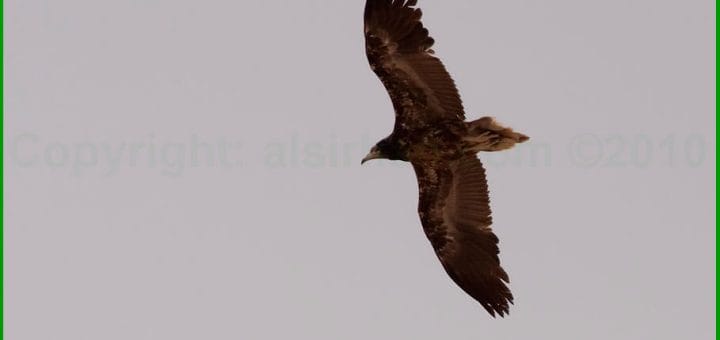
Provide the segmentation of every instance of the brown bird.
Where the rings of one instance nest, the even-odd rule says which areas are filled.
[[[381,80],[390,96],[396,115],[393,133],[376,144],[361,163],[376,159],[400,160],[410,162],[414,168],[419,186],[419,215],[424,230],[446,272],[464,291],[475,299],[492,315],[506,316],[513,301],[513,296],[508,287],[509,279],[499,260],[498,239],[491,229],[492,221],[484,167],[476,156],[477,152],[506,150],[518,143],[526,141],[528,137],[501,125],[489,116],[466,123],[462,102],[453,80],[431,48],[435,42],[421,22],[422,11],[416,7],[418,0],[367,0],[364,14],[366,50],[371,68]]]

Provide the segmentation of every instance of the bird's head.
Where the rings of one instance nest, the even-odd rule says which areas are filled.
[[[367,162],[371,160],[380,159],[399,160],[400,158],[396,149],[388,137],[382,140],[372,147],[370,151],[367,155],[362,161],[361,164],[365,164]]]

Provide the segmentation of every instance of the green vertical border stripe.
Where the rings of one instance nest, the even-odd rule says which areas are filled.
[[[5,177],[4,156],[4,116],[5,112],[4,107],[4,70],[5,66],[4,51],[4,1],[0,0],[0,54],[2,61],[2,65],[0,68],[0,166],[2,170],[0,177],[0,203],[2,203],[2,209],[0,209],[0,285],[2,292],[0,292],[0,303],[2,306],[0,309],[0,340],[4,338],[5,333],[4,320],[5,301],[4,297],[5,293],[4,284],[4,226],[4,192],[4,181]]]

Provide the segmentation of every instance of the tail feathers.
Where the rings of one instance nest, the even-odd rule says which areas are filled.
[[[521,133],[516,132],[511,128],[503,126],[497,122],[493,117],[484,117],[468,123],[468,133],[465,139],[468,148],[474,152],[487,151],[499,151],[509,149],[520,143],[527,141],[529,137]]]

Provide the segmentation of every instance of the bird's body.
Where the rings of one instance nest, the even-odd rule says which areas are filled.
[[[420,20],[423,13],[415,7],[417,0],[367,0],[364,17],[365,21],[366,52],[371,68],[381,80],[389,94],[396,113],[396,120],[392,134],[375,145],[363,162],[378,158],[411,162],[415,170],[419,186],[419,215],[424,230],[447,273],[461,288],[478,301],[490,313],[505,316],[514,298],[506,284],[509,280],[499,261],[498,239],[489,227],[492,223],[485,171],[476,154],[482,151],[498,151],[508,149],[529,138],[500,125],[492,118],[486,117],[465,123],[464,108],[455,84],[443,65],[431,49],[434,42]]]

